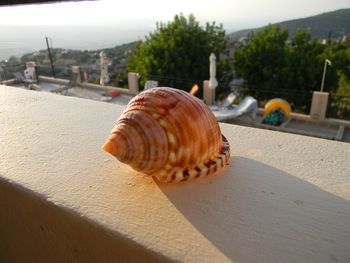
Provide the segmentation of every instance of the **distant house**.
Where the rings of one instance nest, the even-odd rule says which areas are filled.
[[[77,60],[68,58],[60,58],[56,60],[55,63],[59,65],[67,65],[65,66],[75,65],[77,64]]]
[[[238,41],[239,45],[247,45],[248,43],[248,36],[243,36],[239,38]]]
[[[234,59],[234,55],[237,48],[243,45],[247,45],[248,41],[248,37],[244,36],[237,39],[235,40],[234,38],[230,37],[227,38],[227,42],[225,50],[220,55],[220,59],[227,59],[232,60]]]

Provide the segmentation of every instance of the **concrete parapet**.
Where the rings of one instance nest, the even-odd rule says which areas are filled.
[[[138,74],[133,72],[129,72],[128,75],[128,84],[130,92],[136,95],[137,94],[139,93],[139,76]]]
[[[325,119],[327,110],[329,93],[327,92],[321,92],[315,91],[313,92],[311,108],[310,113],[311,118],[318,120],[323,120]]]
[[[209,80],[205,80],[204,82],[203,80],[203,101],[208,105],[213,105],[215,102],[215,90],[211,88],[210,89]]]

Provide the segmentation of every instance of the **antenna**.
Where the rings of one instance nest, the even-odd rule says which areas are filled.
[[[331,43],[332,37],[332,31],[329,31],[328,36],[328,45],[332,44]]]
[[[56,78],[55,74],[55,70],[54,69],[52,57],[49,45],[48,38],[47,36],[46,38],[46,42],[49,56],[51,67],[53,77]]]

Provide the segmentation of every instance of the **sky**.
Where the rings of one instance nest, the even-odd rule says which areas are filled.
[[[263,26],[270,23],[316,15],[325,12],[332,11],[343,8],[350,8],[350,0],[210,0],[121,0],[102,0],[100,1],[95,1],[64,3],[0,7],[0,25],[65,25],[69,24],[74,25],[104,25],[112,23],[122,23],[126,26],[130,23],[147,23],[155,26],[155,22],[160,21],[164,22],[171,21],[176,14],[182,13],[186,15],[193,13],[197,20],[202,23],[215,21],[223,24],[225,29],[236,30]]]
[[[193,14],[197,20],[203,25],[207,22],[214,22],[222,24],[227,34],[243,29],[262,27],[268,24],[315,15],[344,8],[350,8],[350,0],[101,0],[99,1],[68,2],[49,4],[35,4],[19,6],[0,6],[0,60],[13,55],[19,56],[26,53],[46,48],[45,38],[49,37],[51,45],[55,47],[85,50],[93,50],[112,47],[138,40],[142,40],[156,29],[156,22],[167,22],[172,21],[175,15],[182,13],[186,15]]]

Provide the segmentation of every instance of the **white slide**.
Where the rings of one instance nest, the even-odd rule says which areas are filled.
[[[244,98],[244,99],[239,105],[231,109],[218,106],[209,106],[215,116],[217,120],[217,121],[221,121],[236,118],[244,114],[251,114],[252,118],[255,119],[255,115],[257,110],[258,110],[258,104],[256,99],[250,96],[248,96]]]

